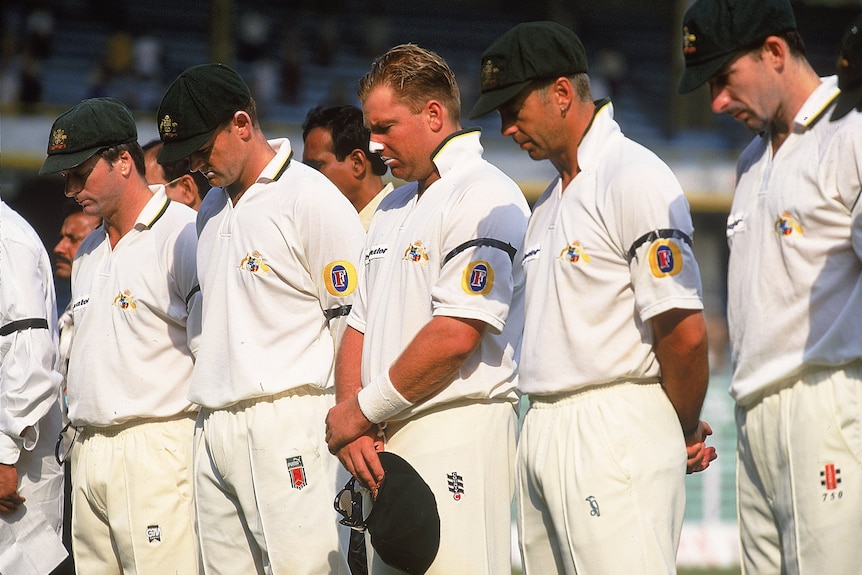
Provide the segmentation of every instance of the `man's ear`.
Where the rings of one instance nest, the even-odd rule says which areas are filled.
[[[351,162],[351,172],[356,179],[363,179],[369,167],[369,161],[365,153],[361,150],[357,148],[352,151],[346,160]]]
[[[185,174],[178,179],[173,185],[172,194],[179,202],[194,208],[201,202],[197,191],[197,187],[193,177],[189,174]]]

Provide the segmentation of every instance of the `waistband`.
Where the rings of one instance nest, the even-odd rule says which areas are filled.
[[[266,395],[245,399],[223,407],[218,407],[214,408],[201,406],[201,412],[205,414],[223,410],[232,411],[241,411],[258,404],[267,402],[272,403],[281,399],[289,397],[314,396],[335,395],[334,388],[323,388],[310,384],[298,386],[272,395]]]
[[[583,386],[576,389],[554,394],[532,394],[528,395],[531,407],[547,408],[556,406],[569,401],[576,401],[594,394],[616,388],[648,386],[661,384],[660,378],[646,378],[648,379],[628,380],[624,380],[592,385]]]
[[[194,422],[197,416],[197,411],[185,412],[173,416],[162,418],[147,418],[133,419],[123,423],[109,426],[93,426],[87,425],[79,428],[82,437],[96,436],[113,437],[132,429],[138,430],[150,426],[186,420]]]
[[[827,378],[833,373],[842,372],[851,377],[862,377],[862,360],[855,360],[848,363],[830,366],[824,365],[809,365],[789,376],[771,384],[762,387],[742,397],[736,399],[737,406],[746,410],[754,407],[770,396],[800,384],[814,385]]]

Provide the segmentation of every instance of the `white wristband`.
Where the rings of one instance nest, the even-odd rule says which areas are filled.
[[[357,397],[360,409],[367,419],[373,423],[380,423],[388,420],[398,413],[414,405],[405,399],[394,386],[389,377],[387,369],[360,391]]]

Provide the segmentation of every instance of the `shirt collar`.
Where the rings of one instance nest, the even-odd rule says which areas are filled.
[[[270,146],[275,150],[276,154],[270,161],[259,176],[257,181],[263,183],[278,180],[288,167],[293,154],[289,140],[286,137],[277,139],[269,140]]]
[[[822,78],[821,83],[807,99],[799,110],[794,119],[794,127],[796,131],[803,131],[813,126],[825,113],[840,93],[837,83],[837,76],[833,76]]]
[[[481,130],[478,128],[471,128],[454,132],[441,142],[440,144],[431,155],[431,158],[441,176],[441,177],[452,170],[455,166],[459,164],[465,155],[472,155],[481,157],[483,150],[480,140]]]
[[[161,217],[165,212],[171,200],[166,195],[164,184],[149,186],[153,194],[137,217],[135,225],[136,228],[145,229],[151,228]]]
[[[619,126],[613,119],[614,110],[610,99],[597,100],[593,116],[582,137],[578,147],[578,165],[581,171],[588,169],[595,164],[600,156],[603,145],[612,134],[622,134]]]

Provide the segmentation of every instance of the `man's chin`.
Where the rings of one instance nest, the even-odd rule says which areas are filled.
[[[55,277],[61,279],[66,280],[70,280],[71,276],[71,266],[67,264],[55,264]]]

